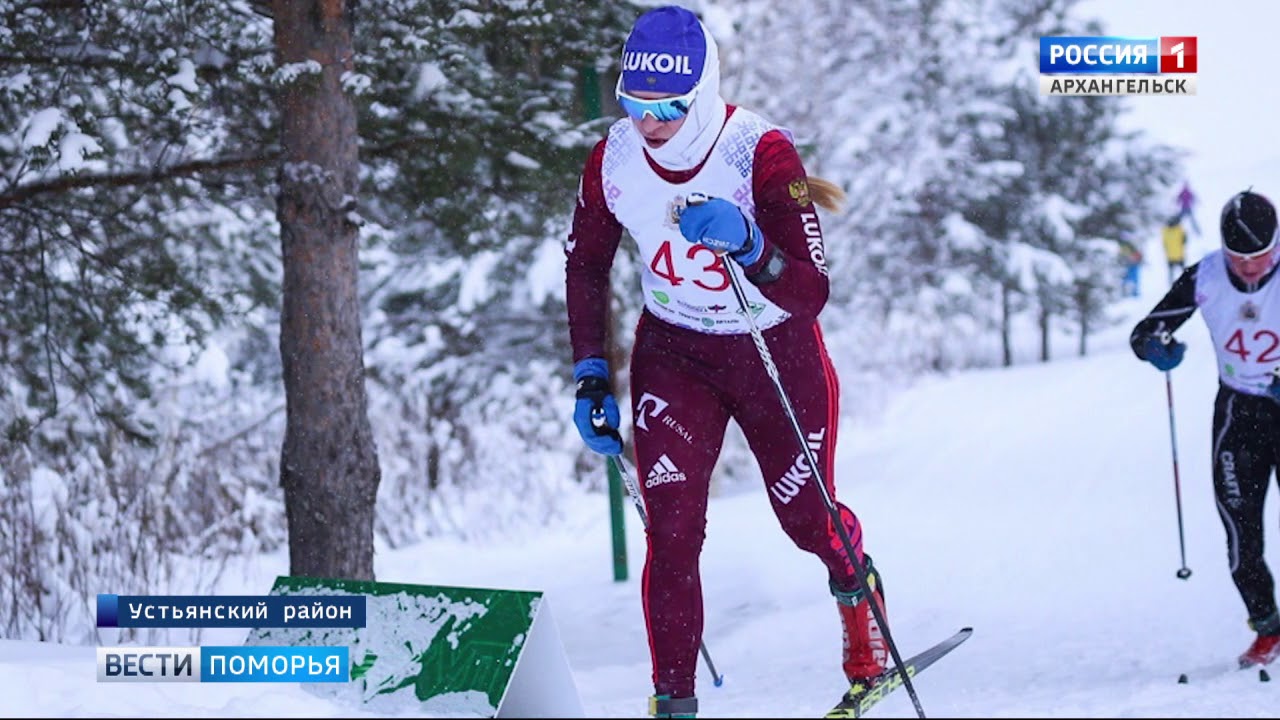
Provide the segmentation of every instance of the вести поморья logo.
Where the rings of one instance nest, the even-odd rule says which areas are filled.
[[[1101,36],[1048,36],[1040,38],[1040,90],[1043,95],[1196,95],[1197,36],[1127,37]]]

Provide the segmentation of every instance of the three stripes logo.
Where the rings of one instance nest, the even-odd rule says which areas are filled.
[[[684,482],[686,478],[685,474],[679,470],[666,454],[662,454],[648,473],[645,483],[645,488],[653,488],[667,483]]]

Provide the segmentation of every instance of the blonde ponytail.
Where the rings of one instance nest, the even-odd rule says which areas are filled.
[[[829,212],[837,213],[842,211],[846,195],[842,188],[833,182],[820,177],[810,175],[807,179],[809,194],[812,200],[818,205]]]

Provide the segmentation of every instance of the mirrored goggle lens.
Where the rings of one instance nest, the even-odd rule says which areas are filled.
[[[688,113],[692,98],[692,94],[674,97],[648,100],[638,98],[619,92],[617,96],[618,101],[623,110],[631,117],[637,120],[642,120],[647,114],[660,121],[671,121],[685,117]]]

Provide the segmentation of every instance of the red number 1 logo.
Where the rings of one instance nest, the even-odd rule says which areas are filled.
[[[1192,74],[1197,73],[1197,36],[1172,36],[1160,38],[1160,55],[1159,70],[1161,74],[1172,73]]]

